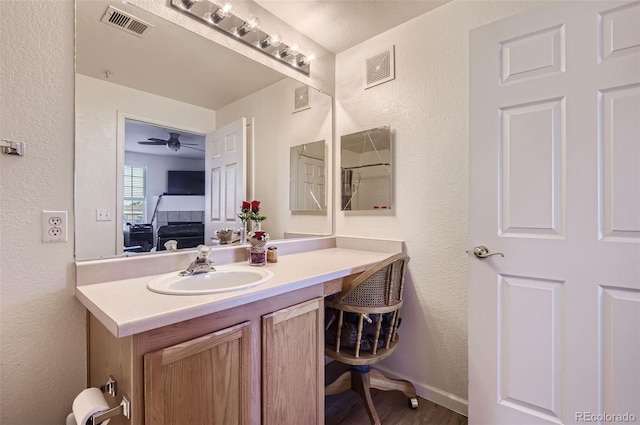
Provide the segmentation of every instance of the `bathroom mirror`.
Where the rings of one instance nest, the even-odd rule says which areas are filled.
[[[120,1],[78,0],[76,4],[76,115],[75,186],[76,260],[107,258],[124,255],[127,223],[134,218],[143,225],[135,228],[142,240],[148,240],[151,229],[151,252],[157,251],[158,227],[197,223],[200,217],[211,221],[215,202],[209,194],[215,182],[213,170],[205,171],[204,151],[213,145],[198,141],[219,130],[241,122],[245,150],[238,164],[242,175],[241,190],[225,207],[226,227],[240,227],[234,215],[243,200],[261,200],[261,214],[268,218],[262,225],[274,240],[289,237],[331,235],[333,215],[293,214],[288,203],[290,148],[304,139],[326,141],[326,176],[330,179],[332,140],[332,100],[330,96],[310,87],[309,106],[301,111],[294,102],[301,83],[214,42],[182,26],[199,25],[190,19],[178,25],[129,3]],[[209,193],[173,195],[171,187],[181,182],[169,177],[169,171],[203,171]],[[102,21],[120,12],[140,23],[136,28],[146,28],[137,34]],[[145,174],[145,182],[135,191],[124,191],[136,171],[124,165],[140,166],[137,172]],[[203,234],[206,245],[215,243],[211,234]],[[130,207],[125,218],[125,196]],[[332,194],[326,193],[325,202],[330,202]],[[170,133],[177,133],[178,146]],[[187,154],[203,154],[196,159]],[[171,7],[166,4],[153,7]]]
[[[326,188],[326,167],[325,140],[290,147],[290,207],[291,211],[304,212],[326,212],[325,190]]]
[[[342,136],[341,141],[341,211],[389,211],[392,207],[392,146],[391,131],[389,126],[384,126]]]

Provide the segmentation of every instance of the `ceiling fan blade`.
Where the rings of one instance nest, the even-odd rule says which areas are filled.
[[[198,146],[198,144],[196,143],[188,143],[180,142],[182,146],[189,145],[194,146]]]
[[[200,151],[203,152],[205,151],[203,150],[198,148],[190,147],[192,146],[187,146],[184,144],[183,144],[180,146],[187,148]]]
[[[146,145],[150,145],[161,146],[166,144],[166,142],[164,141],[139,141],[138,144]]]
[[[148,140],[164,144],[168,143],[167,142],[167,140],[165,140],[157,138],[149,138]]]

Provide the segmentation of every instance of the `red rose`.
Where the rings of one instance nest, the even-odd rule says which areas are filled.
[[[264,236],[265,232],[263,231],[256,231],[254,234],[255,238],[260,239]]]
[[[252,211],[257,213],[259,211],[260,201],[254,200],[251,203],[251,209]]]
[[[251,205],[248,201],[244,201],[243,200],[241,209],[244,210],[249,210],[249,209]]]

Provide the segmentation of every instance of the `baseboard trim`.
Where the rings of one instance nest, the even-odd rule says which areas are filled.
[[[435,387],[422,383],[416,382],[411,378],[404,375],[377,364],[374,367],[388,376],[395,379],[407,380],[413,383],[416,389],[417,395],[432,402],[465,416],[468,416],[468,401],[453,394],[447,392]]]

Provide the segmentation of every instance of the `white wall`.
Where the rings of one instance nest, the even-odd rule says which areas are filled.
[[[327,214],[306,214],[292,213],[289,209],[290,171],[290,147],[322,140],[327,144],[327,170],[332,168],[332,98],[324,94],[311,89],[310,108],[293,114],[294,89],[301,84],[291,79],[285,79],[256,93],[217,110],[217,127],[221,127],[243,116],[249,119],[253,118],[253,157],[252,173],[254,177],[252,197],[261,201],[261,214],[267,216],[267,220],[263,223],[263,229],[270,233],[272,239],[282,239],[285,232],[321,234],[332,234],[332,216],[330,212],[333,207],[333,196],[327,197]],[[332,175],[327,175],[327,189],[329,193],[332,186]],[[260,179],[259,176],[274,176],[268,179]],[[280,170],[276,174],[273,170]]]
[[[337,233],[341,235],[385,237],[404,240],[411,259],[408,270],[406,296],[399,350],[383,364],[395,373],[409,378],[417,385],[419,394],[458,410],[466,411],[467,385],[467,257],[465,251],[468,247],[468,41],[470,29],[534,7],[534,2],[455,1],[337,55],[336,60],[336,136],[390,124],[394,139],[394,215],[360,214],[337,212]],[[396,49],[396,79],[364,91],[364,68],[366,59],[392,46]]]
[[[117,151],[116,144],[118,132],[124,130],[118,127],[118,114],[121,113],[154,123],[163,123],[169,127],[189,129],[203,134],[215,130],[215,111],[151,94],[82,75],[76,75],[76,199],[81,201],[76,203],[76,252],[78,258],[95,258],[116,255],[116,237],[122,228],[115,218],[118,207],[116,190],[117,186]],[[96,208],[107,208],[114,212],[112,221],[95,222]]]
[[[70,411],[73,398],[86,385],[85,310],[73,295],[75,280],[73,265],[74,246],[73,187],[74,113],[74,25],[73,2],[35,2],[0,1],[0,137],[26,142],[25,157],[0,155],[0,422],[4,425],[31,425],[62,424]],[[43,209],[69,211],[69,242],[46,244],[40,242],[40,214]]]

